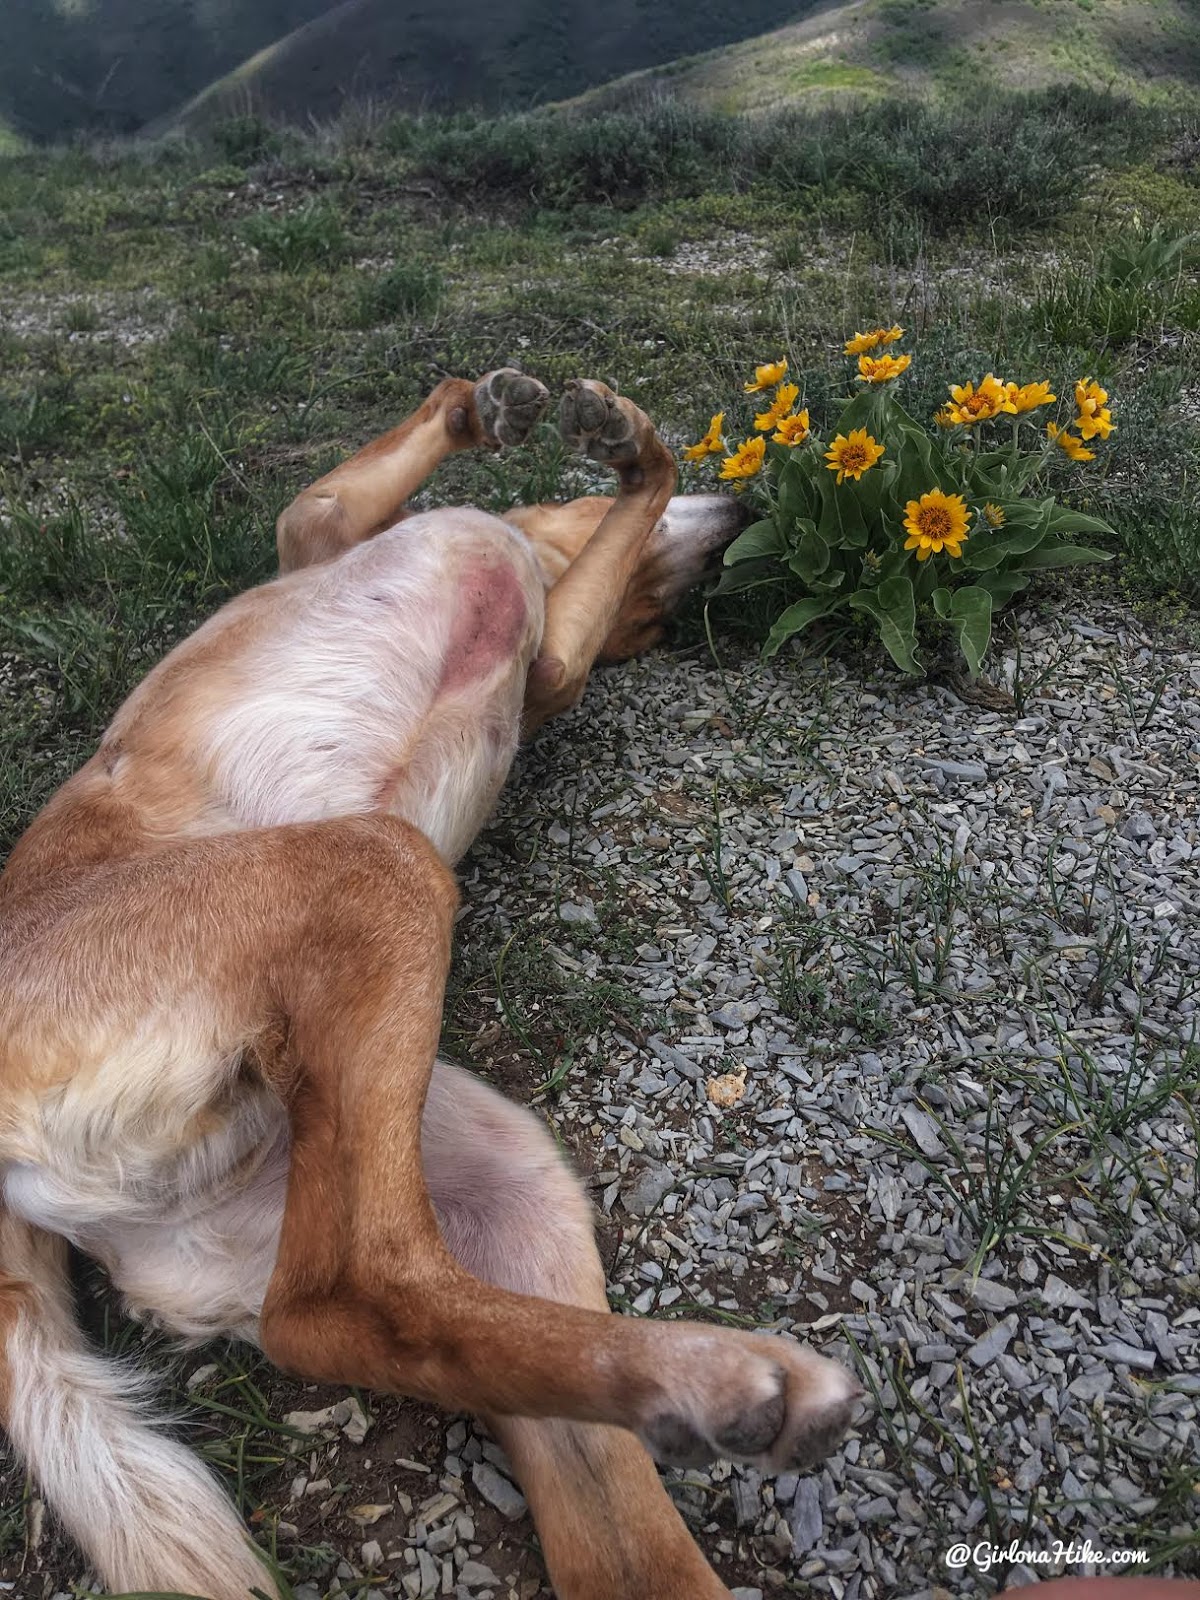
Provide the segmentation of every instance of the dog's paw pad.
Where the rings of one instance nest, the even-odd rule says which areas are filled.
[[[646,417],[631,401],[616,395],[604,385],[594,380],[577,380],[568,383],[559,405],[559,432],[569,446],[600,462],[617,464],[632,462],[639,454],[644,438],[653,431]]]
[[[843,1399],[829,1402],[824,1408],[814,1410],[804,1421],[796,1433],[791,1444],[789,1466],[796,1469],[812,1467],[826,1458],[839,1444],[852,1422],[861,1394],[856,1385],[854,1391]]]
[[[715,1432],[715,1441],[721,1455],[739,1459],[759,1457],[769,1453],[782,1430],[786,1419],[786,1400],[781,1376],[779,1392],[753,1406],[733,1423]]]
[[[862,1390],[848,1370],[787,1339],[715,1331],[682,1323],[672,1328],[659,1358],[659,1400],[637,1430],[653,1454],[675,1464],[693,1465],[719,1456],[744,1461],[769,1470],[780,1471],[816,1463],[834,1449],[850,1424]]]
[[[685,1418],[675,1414],[667,1414],[654,1419],[643,1431],[644,1441],[655,1457],[662,1463],[680,1467],[704,1465],[711,1461],[714,1453],[711,1443],[695,1430]]]
[[[549,399],[549,392],[539,381],[512,368],[501,368],[486,375],[476,384],[474,392],[475,407],[487,443],[497,447],[523,444],[541,417]]]

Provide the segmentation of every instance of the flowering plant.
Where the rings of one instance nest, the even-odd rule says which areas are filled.
[[[1078,463],[1095,459],[1088,443],[1106,439],[1114,429],[1106,391],[1088,378],[1074,385],[1075,414],[1071,423],[1042,422],[1036,414],[1058,401],[1047,382],[1009,383],[990,373],[980,381],[951,386],[933,431],[912,418],[895,396],[896,382],[911,364],[911,355],[892,353],[904,330],[897,326],[857,334],[845,343],[846,356],[856,357],[861,390],[844,407],[826,444],[818,441],[784,359],[760,365],[744,391],[760,408],[745,439],[729,448],[724,435],[726,412],[715,414],[703,438],[683,453],[698,469],[718,461],[718,476],[751,498],[759,517],[727,549],[720,593],[771,582],[785,572],[800,580],[806,594],[777,617],[763,649],[767,657],[811,624],[849,610],[871,618],[892,658],[907,674],[922,674],[916,648],[918,616],[953,630],[971,673],[977,675],[990,638],[993,614],[1026,587],[1035,571],[1103,562],[1109,555],[1075,542],[1076,536],[1112,532],[1106,523],[1059,505],[1054,496],[1038,492],[1048,463],[1059,452]]]

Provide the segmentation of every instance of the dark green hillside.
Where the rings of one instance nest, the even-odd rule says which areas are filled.
[[[327,8],[328,0],[77,0],[7,0],[0,8],[0,120],[31,140],[65,137],[77,132],[127,133],[170,111],[214,77],[230,70],[247,56]]]
[[[263,52],[200,95],[182,114],[185,127],[249,105],[292,121],[333,115],[347,97],[378,97],[410,109],[445,109],[474,105],[491,109],[541,103],[567,97],[626,72],[656,65],[698,48],[719,48],[778,24],[781,12],[776,0],[748,0],[735,10],[720,0],[697,0],[684,8],[668,0],[614,0],[604,8],[546,0],[511,0],[505,7],[472,0],[449,9],[438,0],[347,0]],[[792,20],[812,10],[811,1],[785,7],[783,15]]]

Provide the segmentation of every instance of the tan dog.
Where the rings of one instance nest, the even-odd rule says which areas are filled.
[[[515,511],[505,520],[462,508],[403,517],[402,504],[449,451],[521,441],[548,398],[536,381],[506,369],[479,382],[445,381],[411,419],[298,497],[277,526],[283,576],[230,602],[151,672],[120,710],[96,753],[32,823],[0,879],[0,1416],[51,1505],[109,1586],[239,1600],[271,1585],[233,1508],[187,1451],[147,1424],[128,1379],[89,1352],[76,1326],[65,1265],[68,1239],[103,1263],[129,1303],[185,1337],[240,1336],[303,1377],[406,1394],[487,1416],[521,1477],[561,1600],[714,1600],[729,1594],[688,1536],[650,1461],[732,1456],[775,1469],[820,1457],[842,1433],[859,1390],[845,1370],[786,1339],[610,1316],[585,1197],[536,1118],[436,1056],[457,894],[450,869],[482,825],[507,774],[520,733],[577,701],[593,662],[639,649],[738,518],[722,497],[672,500],[675,465],[642,412],[595,382],[569,384],[559,414],[566,438],[619,473],[617,497]]]

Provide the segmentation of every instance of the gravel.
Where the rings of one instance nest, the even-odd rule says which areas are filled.
[[[555,981],[504,999],[545,1044],[534,1076],[554,1074],[571,1046],[558,1100],[540,1100],[567,1144],[582,1152],[600,1212],[620,1243],[610,1274],[614,1301],[633,1313],[744,1317],[804,1338],[857,1367],[875,1400],[856,1433],[815,1473],[771,1479],[724,1465],[668,1478],[707,1551],[769,1596],[798,1581],[837,1600],[926,1592],[991,1593],[996,1575],[946,1571],[944,1551],[960,1537],[1043,1548],[1061,1534],[1102,1550],[1192,1539],[1197,1510],[1177,1488],[1200,1455],[1200,1269],[1193,1039],[1200,982],[1200,650],[1165,649],[1115,606],[1084,617],[1020,616],[1022,684],[1012,651],[992,663],[995,680],[1022,697],[1011,713],[966,705],[945,689],[786,656],[772,665],[654,657],[596,677],[582,706],[523,753],[495,820],[464,867],[463,959],[491,959],[514,933]],[[469,1054],[485,1074],[515,1043],[484,1023]],[[733,1076],[726,1110],[706,1090]]]
[[[486,1462],[478,1462],[472,1467],[471,1481],[481,1497],[510,1521],[524,1514],[527,1508],[524,1498],[508,1479],[502,1476],[493,1466]]]

